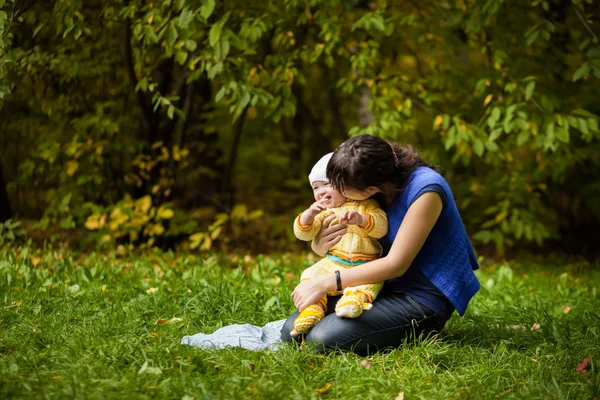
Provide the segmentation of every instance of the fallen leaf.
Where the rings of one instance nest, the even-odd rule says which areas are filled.
[[[360,364],[362,366],[368,369],[371,369],[372,368],[372,364],[367,360],[363,360]]]
[[[160,325],[164,325],[169,323],[169,320],[163,319],[164,318],[159,318],[155,323],[155,324]]]
[[[326,386],[324,386],[315,390],[317,394],[322,394],[328,391],[332,386],[331,382],[324,385]]]
[[[68,290],[73,293],[75,293],[79,291],[80,290],[80,286],[78,284],[74,284],[74,285],[68,287]]]
[[[576,368],[577,373],[581,375],[582,374],[586,371],[585,370],[587,367],[590,360],[590,358],[589,356],[585,358],[582,363],[577,365]]]
[[[254,372],[255,368],[255,364],[250,363],[249,366],[249,367],[252,372]]]
[[[153,332],[151,332],[148,336],[152,337],[153,338],[158,338],[159,336],[157,333]]]
[[[513,329],[522,330],[526,330],[526,326],[524,325],[509,325],[508,328]]]
[[[535,331],[537,331],[541,329],[541,327],[539,323],[534,323],[531,328],[530,330]]]
[[[569,313],[571,311],[571,307],[567,305],[568,306],[565,306],[563,311],[565,315],[566,314]]]
[[[404,400],[404,390],[401,390],[396,397],[395,400]]]
[[[187,291],[188,294],[191,294],[192,293],[191,289],[188,288]]]
[[[158,292],[158,288],[151,288],[147,290],[146,289],[146,293],[151,294]]]
[[[151,374],[158,375],[162,374],[162,370],[158,367],[154,367],[148,366],[148,361],[146,361],[142,366],[138,372],[138,374],[148,373]]]
[[[172,323],[179,322],[183,320],[182,318],[174,317],[167,322]]]

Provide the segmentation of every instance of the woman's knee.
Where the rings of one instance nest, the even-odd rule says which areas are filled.
[[[346,349],[344,346],[352,335],[352,331],[348,326],[344,326],[346,321],[332,314],[321,321],[306,335],[305,342],[314,345],[317,351],[323,351],[337,349]]]
[[[290,316],[286,321],[283,326],[281,332],[281,340],[285,342],[292,342],[294,339],[290,334],[294,327],[294,322],[299,314],[300,313],[296,312]]]

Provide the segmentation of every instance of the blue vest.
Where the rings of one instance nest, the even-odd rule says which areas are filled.
[[[438,192],[442,198],[443,204],[442,212],[420,251],[404,276],[393,279],[385,283],[391,286],[402,286],[410,295],[411,287],[411,280],[402,278],[414,275],[416,269],[430,281],[450,302],[462,317],[470,300],[481,286],[473,271],[479,267],[475,254],[459,214],[449,186],[445,180],[440,174],[428,167],[418,167],[408,178],[405,187],[400,189],[386,211],[388,216],[389,230],[383,243],[385,254],[393,242],[406,213],[410,205],[422,194],[429,191]],[[408,273],[412,270],[413,274]]]

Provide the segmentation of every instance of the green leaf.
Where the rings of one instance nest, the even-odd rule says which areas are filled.
[[[197,43],[193,40],[186,40],[185,45],[186,49],[191,52],[193,52],[197,47]]]
[[[581,51],[585,49],[588,45],[590,41],[589,37],[588,39],[585,39],[579,46],[579,50]]]
[[[247,106],[250,100],[250,95],[248,91],[244,91],[242,97],[240,101],[240,107],[243,108]]]
[[[558,140],[562,141],[564,143],[569,143],[569,131],[563,128],[559,128],[556,132]]]
[[[215,7],[215,1],[213,0],[204,0],[200,10],[201,14],[204,19],[208,19],[213,12],[213,11]]]
[[[487,142],[486,145],[487,150],[491,152],[494,152],[498,150],[499,148],[499,146],[494,142]]]
[[[442,123],[442,127],[447,130],[449,128],[450,120],[450,116],[448,114],[444,114],[443,117]]]
[[[37,26],[33,33],[32,37],[35,37],[39,32],[45,25],[45,23],[41,23],[41,24]]]
[[[584,62],[578,70],[574,73],[573,78],[573,82],[577,81],[582,78],[587,78],[589,75],[589,66],[587,62]]]
[[[482,141],[478,139],[477,138],[473,144],[473,150],[477,156],[482,156],[484,151],[484,145]]]
[[[520,132],[517,138],[517,145],[520,146],[527,142],[527,139],[528,141],[530,135],[529,131],[524,130]]]
[[[494,107],[492,110],[490,119],[491,118],[495,121],[499,120],[500,116],[501,116],[501,112],[499,108],[498,107]]]
[[[535,88],[536,84],[536,82],[534,81],[530,81],[527,85],[525,91],[526,100],[529,100],[531,97]]]
[[[502,129],[501,128],[497,128],[492,131],[488,140],[491,142],[495,141],[502,133]]]
[[[585,135],[589,135],[587,120],[583,118],[579,118],[578,125],[580,131]]]
[[[504,131],[509,134],[512,130],[513,129],[513,125],[511,121],[512,119],[513,114],[509,113],[507,113],[504,119],[503,124]]]
[[[385,29],[385,24],[383,19],[380,15],[376,15],[371,19],[371,23],[373,27],[380,31],[384,31]]]
[[[526,42],[529,47],[540,35],[540,30],[538,29],[534,31],[529,35],[527,36],[527,40]]]
[[[177,39],[178,34],[174,24],[169,24],[166,30],[165,34],[165,38],[168,44],[172,46],[173,45],[174,45]]]
[[[230,47],[229,42],[225,37],[222,37],[218,42],[216,47],[215,48],[215,54],[217,58],[217,59],[221,60],[225,58],[229,52]]]
[[[187,7],[182,10],[182,11],[179,17],[178,22],[178,26],[182,28],[186,28],[193,19],[193,12]]]
[[[554,123],[549,123],[547,126],[546,130],[546,134],[548,138],[553,138],[554,136]]]
[[[209,43],[212,47],[216,47],[215,46],[219,40],[221,35],[222,29],[228,18],[229,14],[228,12],[221,20],[220,20],[213,25],[210,30],[209,35]]]
[[[600,57],[600,46],[595,46],[589,49],[587,53],[587,56],[591,58],[596,58]]]
[[[217,74],[221,72],[223,68],[223,63],[221,62],[219,62],[215,64],[208,70],[207,75],[210,80],[212,80]]]
[[[135,88],[135,91],[141,90],[145,93],[148,89],[148,82],[146,77],[142,77],[138,82]]]
[[[588,126],[590,131],[597,133],[599,133],[600,131],[598,125],[598,120],[595,118],[590,118],[587,120]]]
[[[215,102],[219,102],[223,97],[226,93],[226,87],[224,86],[223,85],[217,94],[215,98]]]
[[[65,18],[65,23],[66,29],[63,33],[63,39],[73,30],[74,26],[74,22],[72,17],[69,17]]]
[[[181,65],[183,65],[186,61],[188,54],[186,51],[177,51],[175,55],[175,61]]]
[[[579,109],[574,109],[572,112],[572,114],[579,115],[584,117],[593,118],[597,118],[595,115],[584,109],[578,108]]]

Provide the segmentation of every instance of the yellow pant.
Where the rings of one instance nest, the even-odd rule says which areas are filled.
[[[326,293],[330,296],[343,294],[336,306],[336,315],[345,318],[356,318],[364,311],[372,307],[372,303],[382,289],[383,283],[362,285],[346,288],[343,292],[337,291]],[[324,296],[315,304],[309,306],[300,313],[294,322],[294,329],[289,333],[293,336],[305,334],[321,320],[325,315],[327,311],[327,296]],[[328,258],[324,258],[302,272],[301,280],[306,280],[342,269],[348,269],[354,267],[339,263]]]
[[[325,257],[310,267],[304,270],[301,276],[301,281],[309,279],[336,271],[336,270],[349,269],[355,267],[336,262],[326,257]],[[369,298],[369,302],[373,302],[381,290],[383,285],[382,281],[381,283],[361,285],[350,288],[356,291],[366,294]],[[342,291],[333,291],[326,294],[330,296],[341,295]]]

